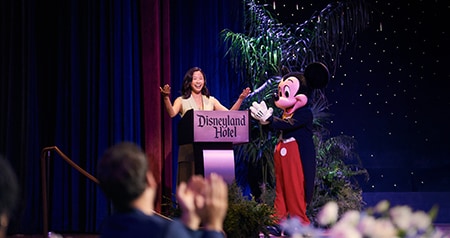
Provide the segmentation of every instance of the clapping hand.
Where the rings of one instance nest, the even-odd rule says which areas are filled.
[[[223,229],[223,222],[225,218],[228,207],[228,186],[223,177],[215,173],[211,173],[206,179],[207,186],[204,187],[203,194],[204,196],[203,207],[200,201],[195,206],[200,209],[199,213],[205,225],[205,229],[217,230],[219,231]]]
[[[196,196],[198,196],[198,191],[191,187],[192,182],[187,183],[183,181],[178,185],[177,190],[176,197],[182,212],[182,216],[181,219],[185,225],[192,229],[198,229],[201,221],[200,217],[197,213],[196,205],[195,204]],[[203,182],[201,178],[195,177],[195,181]]]
[[[211,173],[206,179],[199,175],[195,175],[191,177],[188,183],[184,182],[180,183],[177,190],[177,199],[182,210],[182,219],[185,225],[186,225],[192,229],[197,229],[200,223],[204,223],[205,229],[220,231],[223,229],[223,222],[225,218],[228,206],[228,187],[226,183],[220,175],[213,173]]]

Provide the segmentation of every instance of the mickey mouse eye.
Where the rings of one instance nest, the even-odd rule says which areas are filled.
[[[289,98],[290,92],[290,87],[286,85],[285,87],[284,85],[284,91],[283,89],[286,98]]]

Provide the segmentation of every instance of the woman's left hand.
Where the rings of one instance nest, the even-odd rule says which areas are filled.
[[[245,88],[242,92],[239,97],[239,99],[245,99],[251,92],[250,88],[248,87],[246,88]]]

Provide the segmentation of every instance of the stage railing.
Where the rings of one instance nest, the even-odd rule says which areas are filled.
[[[50,157],[50,152],[53,151],[60,155],[62,159],[68,163],[72,167],[89,179],[99,185],[99,180],[79,166],[74,162],[57,147],[55,146],[49,146],[51,147],[46,147],[42,149],[41,154],[41,175],[42,195],[43,217],[43,237],[47,238],[49,230],[48,218],[49,220],[48,209],[48,199],[47,194],[48,196],[47,179],[47,166],[46,159]],[[157,215],[167,219],[172,220],[170,218],[158,213],[154,211],[155,215]]]

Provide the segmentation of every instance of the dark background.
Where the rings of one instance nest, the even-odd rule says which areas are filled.
[[[439,204],[442,221],[449,221],[450,185],[450,141],[449,137],[450,129],[450,92],[450,28],[444,23],[449,21],[450,13],[450,3],[446,1],[394,1],[366,1],[373,13],[373,19],[369,27],[361,33],[356,38],[343,53],[338,67],[326,89],[326,95],[330,104],[329,110],[333,115],[329,129],[333,135],[350,135],[356,139],[358,151],[364,167],[368,169],[370,177],[369,181],[360,180],[366,202],[371,205],[384,198],[396,204],[407,203],[418,209],[429,210],[434,204]],[[327,1],[281,1],[266,1],[271,12],[282,22],[290,24],[303,23],[310,15],[326,6]]]

